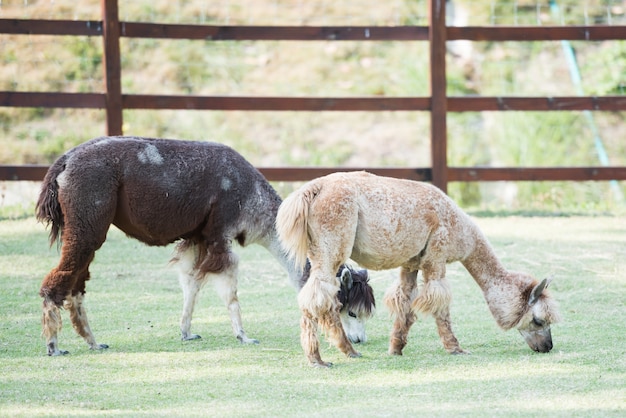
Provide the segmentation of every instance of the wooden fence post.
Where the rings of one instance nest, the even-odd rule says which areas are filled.
[[[447,193],[448,172],[447,159],[447,101],[446,78],[446,17],[445,0],[430,0],[429,35],[430,61],[431,111],[430,115],[431,125],[431,149],[432,171],[432,183]]]
[[[106,103],[106,113],[107,135],[122,135],[123,115],[121,85],[121,64],[119,40],[120,36],[120,29],[118,9],[118,0],[101,0],[103,37],[103,55]]]

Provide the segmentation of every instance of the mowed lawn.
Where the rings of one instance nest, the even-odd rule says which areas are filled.
[[[41,300],[37,293],[43,276],[59,261],[56,245],[49,249],[46,230],[32,218],[0,223],[0,416],[261,416],[343,416],[347,417],[408,416],[496,416],[509,417],[548,416],[626,416],[626,217],[477,217],[478,222],[508,269],[530,272],[540,278],[554,276],[550,289],[559,303],[564,321],[552,327],[554,349],[548,354],[533,353],[516,330],[501,332],[489,312],[478,287],[459,263],[448,266],[448,275],[453,291],[452,319],[457,338],[472,355],[452,356],[443,351],[432,318],[421,318],[413,327],[403,356],[389,356],[386,351],[392,322],[382,300],[384,292],[396,277],[397,271],[370,272],[379,308],[368,326],[369,342],[358,347],[363,357],[349,360],[323,340],[322,357],[335,365],[326,371],[309,367],[299,344],[299,314],[295,292],[277,263],[261,247],[236,248],[241,258],[239,292],[247,336],[261,340],[260,345],[240,345],[232,334],[227,312],[210,285],[203,289],[191,329],[203,337],[200,341],[180,342],[178,322],[183,302],[174,267],[167,266],[173,247],[152,248],[127,238],[114,228],[92,265],[86,303],[91,325],[98,342],[111,345],[109,349],[94,353],[72,329],[67,312],[63,312],[64,327],[60,335],[60,347],[72,354],[53,358],[47,356],[41,332]]]

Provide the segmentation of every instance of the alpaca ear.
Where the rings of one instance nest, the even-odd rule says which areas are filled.
[[[341,273],[340,282],[342,286],[349,290],[352,288],[353,284],[353,280],[351,272],[349,268],[348,267],[344,267]]]
[[[539,299],[543,291],[548,285],[551,281],[553,279],[549,278],[551,279],[545,279],[535,286],[531,292],[531,294],[528,303],[529,307],[530,306],[534,305]]]

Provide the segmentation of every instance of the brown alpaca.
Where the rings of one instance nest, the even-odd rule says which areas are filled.
[[[381,177],[362,172],[332,174],[309,182],[293,193],[280,206],[276,221],[278,234],[284,248],[295,260],[297,265],[302,265],[308,257],[311,264],[311,277],[299,294],[298,300],[302,315],[301,343],[311,364],[325,367],[331,365],[321,360],[317,332],[318,325],[326,328],[330,339],[342,352],[351,357],[359,356],[345,336],[338,320],[339,307],[334,296],[338,286],[334,271],[349,258],[368,269],[381,270],[401,267],[399,280],[386,292],[385,301],[395,318],[390,339],[389,354],[401,355],[407,341],[409,330],[416,319],[415,310],[433,315],[445,350],[453,354],[465,353],[451,329],[450,310],[451,292],[445,276],[447,262],[460,261],[479,285],[491,312],[499,326],[505,330],[516,327],[533,350],[546,353],[552,349],[550,325],[559,319],[556,304],[546,291],[548,280],[539,282],[527,274],[510,272],[502,266],[484,235],[470,218],[447,196],[434,186],[425,183]],[[424,286],[418,290],[417,275],[422,270]]]
[[[100,137],[75,147],[60,157],[50,168],[44,180],[37,206],[37,219],[52,225],[50,236],[51,243],[62,237],[61,257],[58,266],[50,271],[41,284],[40,295],[43,299],[43,330],[49,355],[67,354],[58,347],[58,333],[61,328],[61,306],[69,310],[71,323],[78,334],[83,337],[91,349],[107,348],[107,344],[98,344],[90,328],[83,304],[86,282],[90,278],[89,267],[95,253],[105,241],[109,226],[113,224],[130,236],[150,245],[164,245],[177,242],[175,260],[184,297],[183,312],[180,326],[183,341],[201,338],[190,332],[192,315],[200,289],[208,282],[212,283],[228,309],[234,334],[241,343],[259,343],[244,333],[237,293],[238,258],[231,248],[234,241],[241,245],[258,244],[266,248],[287,271],[295,288],[299,289],[308,279],[308,269],[296,268],[292,260],[288,260],[279,243],[274,225],[275,218],[281,199],[262,174],[233,149],[218,143],[127,137]],[[342,318],[348,329],[356,328],[364,333],[364,322],[374,310],[373,292],[367,282],[367,272],[342,267],[339,271],[343,287],[339,294],[343,302]]]

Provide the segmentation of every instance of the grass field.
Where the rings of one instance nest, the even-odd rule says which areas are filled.
[[[167,265],[172,248],[149,248],[113,229],[94,261],[86,301],[92,327],[99,341],[112,347],[102,352],[92,352],[73,331],[66,313],[59,346],[72,354],[56,358],[47,357],[41,333],[39,283],[58,260],[57,248],[48,248],[46,230],[32,218],[0,221],[0,416],[349,416],[558,416],[626,416],[626,217],[476,217],[507,267],[541,276],[553,275],[552,292],[560,304],[563,322],[552,327],[554,350],[548,354],[534,354],[515,330],[505,333],[498,329],[470,275],[459,265],[451,265],[448,272],[454,295],[452,318],[461,346],[473,353],[467,356],[450,356],[443,351],[432,318],[423,318],[413,326],[404,356],[393,357],[386,354],[391,322],[381,297],[394,278],[396,271],[370,272],[379,307],[368,326],[369,342],[357,348],[364,354],[360,359],[346,359],[337,349],[322,343],[322,357],[336,365],[329,371],[309,368],[299,344],[299,313],[294,292],[277,263],[263,249],[252,247],[239,251],[241,259],[240,297],[247,336],[260,339],[260,346],[242,346],[232,336],[227,313],[210,287],[203,290],[191,330],[203,336],[200,341],[180,342],[178,327],[182,298],[174,270]]]

